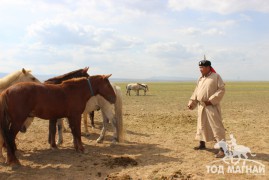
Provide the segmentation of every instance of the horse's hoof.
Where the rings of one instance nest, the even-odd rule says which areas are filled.
[[[83,153],[85,154],[88,154],[90,152],[86,149],[85,148]]]
[[[117,140],[113,139],[112,142],[112,144],[117,144],[119,142]]]
[[[6,161],[4,157],[0,157],[0,164],[4,164],[5,162]]]
[[[99,138],[95,141],[98,143],[103,143],[103,139]]]
[[[20,130],[21,133],[26,133],[27,130],[25,126],[23,126]]]
[[[6,162],[7,165],[10,166],[11,170],[15,170],[19,168],[21,165],[19,161],[19,160],[14,161],[16,162]]]
[[[58,147],[56,145],[54,146],[49,147],[52,149],[50,150],[58,150]]]
[[[63,143],[63,141],[58,141],[57,140],[56,145],[62,145]]]
[[[84,148],[82,149],[76,149],[76,152],[84,154],[85,150]]]
[[[18,163],[10,165],[11,169],[12,170],[16,170],[21,167],[21,164],[20,163],[16,164]]]

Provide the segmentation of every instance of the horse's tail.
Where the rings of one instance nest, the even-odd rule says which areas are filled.
[[[0,97],[0,130],[1,134],[0,134],[3,138],[4,142],[1,143],[5,143],[6,147],[8,152],[14,152],[15,150],[15,144],[13,144],[11,138],[9,134],[9,130],[11,123],[9,119],[10,119],[8,115],[7,108],[7,99],[6,94],[2,93]]]
[[[118,138],[117,136],[119,142],[123,142],[124,140],[124,133],[125,135],[124,130],[122,114],[122,99],[121,88],[117,86],[115,86],[116,98],[117,96],[116,101],[114,107],[115,105],[115,114],[116,124],[117,134]]]

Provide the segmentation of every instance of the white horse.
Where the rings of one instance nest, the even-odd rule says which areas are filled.
[[[146,92],[149,91],[148,86],[147,84],[135,83],[130,83],[132,84],[128,84],[126,87],[126,95],[129,95],[130,97],[130,91],[132,90],[136,91],[136,95],[139,96],[139,90],[143,90],[144,91],[144,95],[146,95]]]
[[[25,70],[23,67],[23,69],[10,74],[0,79],[0,93],[12,85],[17,83],[20,82],[36,82],[40,83],[40,81],[30,73],[32,71],[28,70]],[[3,155],[2,148],[3,150],[4,140],[2,136],[2,133],[0,130],[0,163],[5,162],[5,159]],[[24,127],[28,127],[30,124],[33,118],[27,118],[27,120],[25,122]]]
[[[86,134],[90,134],[89,133],[87,125],[87,115],[88,113],[96,110],[101,109],[101,111],[103,119],[103,127],[100,135],[98,139],[97,138],[97,143],[99,143],[103,142],[107,128],[108,122],[112,122],[112,126],[114,131],[113,134],[113,143],[118,142],[123,142],[124,140],[123,120],[122,119],[122,99],[121,90],[119,86],[113,85],[112,86],[116,94],[116,102],[114,105],[110,103],[100,95],[97,95],[90,98],[87,103],[83,114],[85,131]],[[58,125],[60,125],[60,127],[58,127],[58,140],[57,144],[61,144],[63,141],[63,137],[62,133],[63,129],[63,121],[60,121]]]

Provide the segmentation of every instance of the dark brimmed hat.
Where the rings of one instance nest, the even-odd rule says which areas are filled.
[[[199,66],[211,66],[211,62],[207,60],[203,60],[199,62]]]
[[[202,60],[199,62],[199,66],[211,66],[211,62],[208,60],[206,60],[205,54],[204,56],[204,60]]]

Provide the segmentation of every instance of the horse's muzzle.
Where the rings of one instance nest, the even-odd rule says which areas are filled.
[[[116,97],[115,96],[111,96],[110,98],[109,96],[109,101],[111,104],[115,104],[116,102]]]

